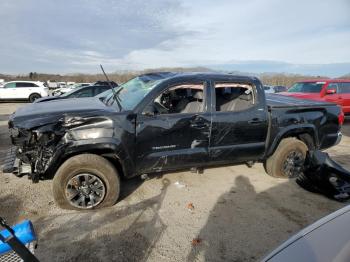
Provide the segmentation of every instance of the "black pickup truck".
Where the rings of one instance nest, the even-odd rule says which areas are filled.
[[[141,75],[116,88],[111,94],[103,98],[92,98],[70,99],[31,104],[19,109],[10,117],[9,126],[12,142],[15,146],[10,153],[4,171],[21,175],[28,174],[34,182],[47,178],[53,178],[53,192],[56,203],[63,208],[84,209],[98,208],[113,205],[118,199],[120,186],[119,177],[127,178],[150,173],[228,164],[263,162],[267,173],[275,177],[293,177],[300,173],[308,149],[324,149],[339,143],[341,136],[340,129],[343,119],[343,114],[339,106],[333,104],[302,100],[276,95],[265,95],[261,82],[256,77],[237,76],[229,74],[203,73],[174,73],[168,72]]]

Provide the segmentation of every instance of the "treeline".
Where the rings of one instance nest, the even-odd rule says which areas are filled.
[[[68,74],[64,75],[56,74],[48,74],[33,72],[31,72],[25,75],[6,75],[0,74],[0,79],[4,79],[5,81],[22,80],[42,81],[45,82],[49,80],[56,82],[95,82],[101,80],[105,80],[104,74]],[[165,72],[169,71],[176,72],[213,72],[213,70],[203,67],[194,67],[190,68],[165,68],[151,69],[136,71],[120,71],[112,73],[108,73],[108,77],[112,80],[118,83],[123,83],[136,76],[141,74],[160,71]],[[264,84],[269,85],[281,85],[289,87],[295,82],[300,80],[307,79],[327,78],[327,77],[300,75],[296,74],[274,73],[264,73],[260,74],[254,74],[261,79]],[[247,73],[238,72],[234,72],[234,74],[240,74],[244,75]],[[347,74],[345,77],[350,78]]]

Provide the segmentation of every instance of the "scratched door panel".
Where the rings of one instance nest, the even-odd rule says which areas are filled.
[[[136,131],[136,159],[135,163],[142,172],[167,170],[172,169],[179,169],[205,163],[208,161],[208,149],[210,122],[210,113],[189,113],[185,114],[157,115],[152,117],[146,116],[141,116],[137,122]]]

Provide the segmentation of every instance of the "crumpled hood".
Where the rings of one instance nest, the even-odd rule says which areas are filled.
[[[30,129],[52,123],[56,123],[63,120],[68,117],[81,117],[110,114],[117,111],[115,110],[117,109],[108,107],[97,98],[74,98],[70,99],[62,99],[50,101],[43,103],[33,103],[20,108],[11,115],[9,121],[9,125],[10,127],[14,126],[20,128]]]

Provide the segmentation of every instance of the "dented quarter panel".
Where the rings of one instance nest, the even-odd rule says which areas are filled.
[[[290,136],[296,136],[300,134],[309,134],[314,143],[314,149],[325,149],[335,144],[338,137],[338,132],[340,132],[340,126],[338,122],[338,116],[341,111],[340,107],[335,104],[297,99],[274,94],[268,94],[266,100],[271,117],[270,126],[270,133],[267,144],[266,157],[272,154],[282,138]]]

